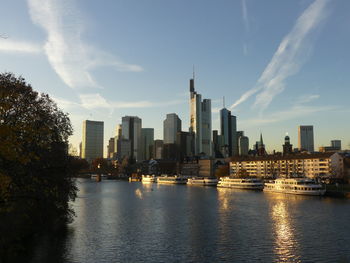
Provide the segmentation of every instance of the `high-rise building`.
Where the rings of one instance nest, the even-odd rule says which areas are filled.
[[[139,117],[135,116],[124,116],[126,117],[122,117],[122,138],[130,141],[131,153],[131,158],[135,158],[136,162],[137,161],[141,160],[142,156],[141,155],[141,135],[142,121]]]
[[[181,130],[181,120],[178,116],[177,114],[173,113],[165,115],[167,116],[163,123],[163,136],[164,144],[175,144],[176,142],[177,132],[180,132]]]
[[[231,111],[230,111],[225,108],[224,108],[220,110],[220,119],[221,135],[223,136],[224,140],[224,144],[228,151],[228,156],[233,156],[238,155],[238,140],[237,133],[236,116],[231,115]]]
[[[111,160],[114,156],[115,150],[115,138],[113,137],[109,139],[109,142],[107,148],[107,158],[111,158]]]
[[[142,160],[149,160],[152,158],[153,158],[154,138],[154,129],[152,128],[142,128],[141,133],[141,146],[142,156]]]
[[[154,143],[154,158],[157,159],[162,159],[163,157],[163,140],[155,140]]]
[[[104,127],[104,122],[100,121],[95,121],[85,120],[84,122],[83,120],[83,125],[82,136],[83,134],[82,143],[82,158],[86,159],[86,160],[90,161],[96,158],[103,158],[103,149]]]
[[[211,99],[204,99],[202,103],[201,94],[199,94],[195,91],[194,82],[194,77],[190,81],[190,127],[189,131],[194,134],[194,143],[195,155],[202,153],[208,156],[212,156],[211,135],[212,137],[211,114]]]
[[[247,156],[249,151],[249,138],[246,136],[243,135],[239,137],[239,155],[242,156]]]
[[[115,153],[113,154],[117,155],[118,149],[118,140],[122,139],[122,126],[123,125],[119,124],[116,126],[115,133],[114,142],[115,144],[114,149]]]
[[[177,138],[176,142],[177,146],[177,160],[182,161],[187,157],[193,157],[194,155],[194,142],[193,133],[180,131],[180,132],[177,133]]]
[[[341,150],[341,140],[331,140],[331,147],[332,147],[337,150]]]
[[[298,127],[298,147],[300,151],[303,151],[314,152],[314,139],[313,126],[311,125],[302,125]]]

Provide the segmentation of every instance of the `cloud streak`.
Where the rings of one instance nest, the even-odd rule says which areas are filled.
[[[239,105],[255,94],[257,94],[253,107],[262,110],[266,109],[274,98],[285,89],[285,79],[297,73],[306,59],[307,55],[311,49],[311,34],[326,16],[326,6],[329,1],[327,0],[315,0],[299,17],[291,31],[285,36],[271,60],[265,69],[254,87],[246,92],[234,103],[230,106],[231,110]]]
[[[33,43],[27,42],[18,41],[7,38],[5,39],[0,39],[0,52],[4,52],[9,53],[7,52],[20,53],[28,53],[37,54],[42,52],[43,50],[41,46]]]
[[[33,23],[41,27],[47,34],[47,39],[44,46],[44,50],[52,67],[66,85],[74,89],[91,88],[99,88],[90,71],[95,68],[101,66],[111,66],[120,71],[131,71],[136,72],[144,70],[140,66],[125,63],[119,59],[107,53],[90,46],[83,42],[81,37],[84,31],[84,25],[83,20],[76,8],[71,1],[45,0],[47,1],[35,0],[28,0],[29,12]]]

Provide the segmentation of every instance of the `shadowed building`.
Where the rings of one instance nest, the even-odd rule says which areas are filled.
[[[311,125],[303,125],[298,127],[298,147],[300,151],[303,151],[314,152],[314,139],[313,126]]]
[[[84,122],[83,120],[83,125],[82,136],[83,134],[82,143],[82,158],[86,159],[86,160],[90,161],[97,158],[103,158],[103,154],[104,122],[100,121],[95,121],[85,120]]]
[[[125,140],[129,140],[131,149],[130,151],[131,153],[131,158],[135,158],[136,161],[140,161],[142,159],[141,152],[141,135],[142,121],[139,117],[135,116],[124,116],[126,117],[122,117],[122,138]]]

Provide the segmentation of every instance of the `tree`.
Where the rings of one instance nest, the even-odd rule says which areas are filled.
[[[72,127],[68,115],[62,112],[47,94],[38,94],[22,77],[16,77],[10,73],[2,73],[0,77],[0,201],[0,255],[7,255],[6,248],[16,249],[12,242],[27,238],[40,229],[57,225],[71,220],[74,213],[69,207],[69,201],[76,197],[76,187],[72,179],[73,171],[70,167],[70,162],[68,156],[68,138],[72,133]]]

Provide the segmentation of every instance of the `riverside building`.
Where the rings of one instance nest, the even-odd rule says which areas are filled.
[[[81,157],[87,160],[88,161],[90,161],[97,158],[103,158],[103,154],[104,126],[104,122],[100,121],[96,121],[84,120],[83,123],[82,136],[83,134],[82,142]]]
[[[232,158],[230,165],[230,176],[244,176],[267,177],[279,178],[280,177],[288,177],[305,176],[311,178],[323,176],[327,176],[342,177],[344,173],[344,157],[338,153],[315,153],[311,154],[299,154],[284,156],[274,156],[276,155],[253,157],[246,157],[242,158],[238,157]]]

